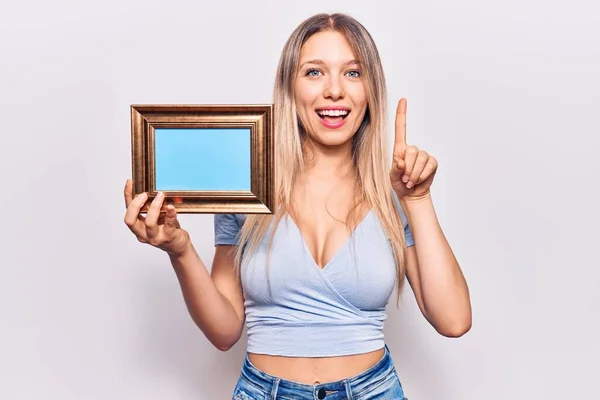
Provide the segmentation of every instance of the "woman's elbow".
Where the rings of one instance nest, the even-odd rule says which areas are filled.
[[[242,329],[240,328],[232,332],[226,333],[228,334],[223,334],[223,333],[215,335],[209,339],[213,346],[219,350],[225,352],[229,350],[237,344],[241,337],[242,333]]]
[[[449,338],[457,338],[461,337],[470,331],[472,325],[472,321],[471,316],[464,318],[444,324],[436,328],[437,332],[442,335]]]
[[[236,345],[239,340],[239,338],[236,339],[226,340],[213,341],[212,343],[214,347],[223,352],[225,352],[229,350]]]
[[[229,350],[233,347],[235,343],[233,344],[219,344],[214,346],[219,350],[223,352],[225,352]]]

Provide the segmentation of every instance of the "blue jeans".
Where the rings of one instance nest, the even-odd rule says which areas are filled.
[[[233,400],[372,400],[407,400],[387,346],[385,346],[385,353],[381,360],[374,366],[356,376],[335,382],[325,383],[303,384],[278,378],[264,373],[251,364],[247,355],[242,366],[240,377],[233,393]]]

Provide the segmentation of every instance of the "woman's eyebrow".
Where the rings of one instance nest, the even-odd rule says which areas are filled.
[[[300,67],[301,69],[304,65],[309,64],[323,65],[327,64],[322,60],[318,59],[312,59],[314,60],[309,60],[301,64]],[[353,60],[346,61],[343,65],[343,66],[352,65],[360,65],[360,62],[355,59],[351,59]]]

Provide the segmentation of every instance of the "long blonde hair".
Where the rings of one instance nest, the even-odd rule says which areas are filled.
[[[292,208],[292,193],[298,174],[306,168],[307,160],[303,145],[303,128],[299,122],[294,97],[294,84],[302,46],[313,34],[329,30],[339,32],[346,38],[362,67],[366,83],[368,106],[364,119],[353,139],[352,156],[356,172],[356,180],[361,190],[360,197],[372,207],[390,241],[397,267],[397,280],[398,296],[402,291],[405,274],[405,240],[403,224],[395,204],[389,176],[390,164],[388,160],[387,129],[387,93],[384,74],[377,48],[370,34],[358,21],[347,14],[317,14],[302,22],[293,32],[284,46],[278,65],[273,94],[274,98],[275,170],[274,179],[276,208],[272,214],[249,214],[240,232],[235,264],[239,272],[242,256],[252,252],[261,244],[267,232],[271,231],[268,246],[269,250],[279,222]]]

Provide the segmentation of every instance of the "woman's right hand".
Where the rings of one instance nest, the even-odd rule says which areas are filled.
[[[157,196],[152,202],[145,217],[141,215],[140,210],[146,202],[148,197],[147,193],[142,193],[133,198],[133,187],[132,180],[128,179],[126,183],[124,193],[127,210],[125,215],[124,222],[136,236],[140,242],[149,244],[162,250],[173,256],[181,256],[189,247],[190,241],[189,234],[180,227],[175,209],[172,205],[168,205],[165,210],[163,207],[164,194],[159,192]]]

